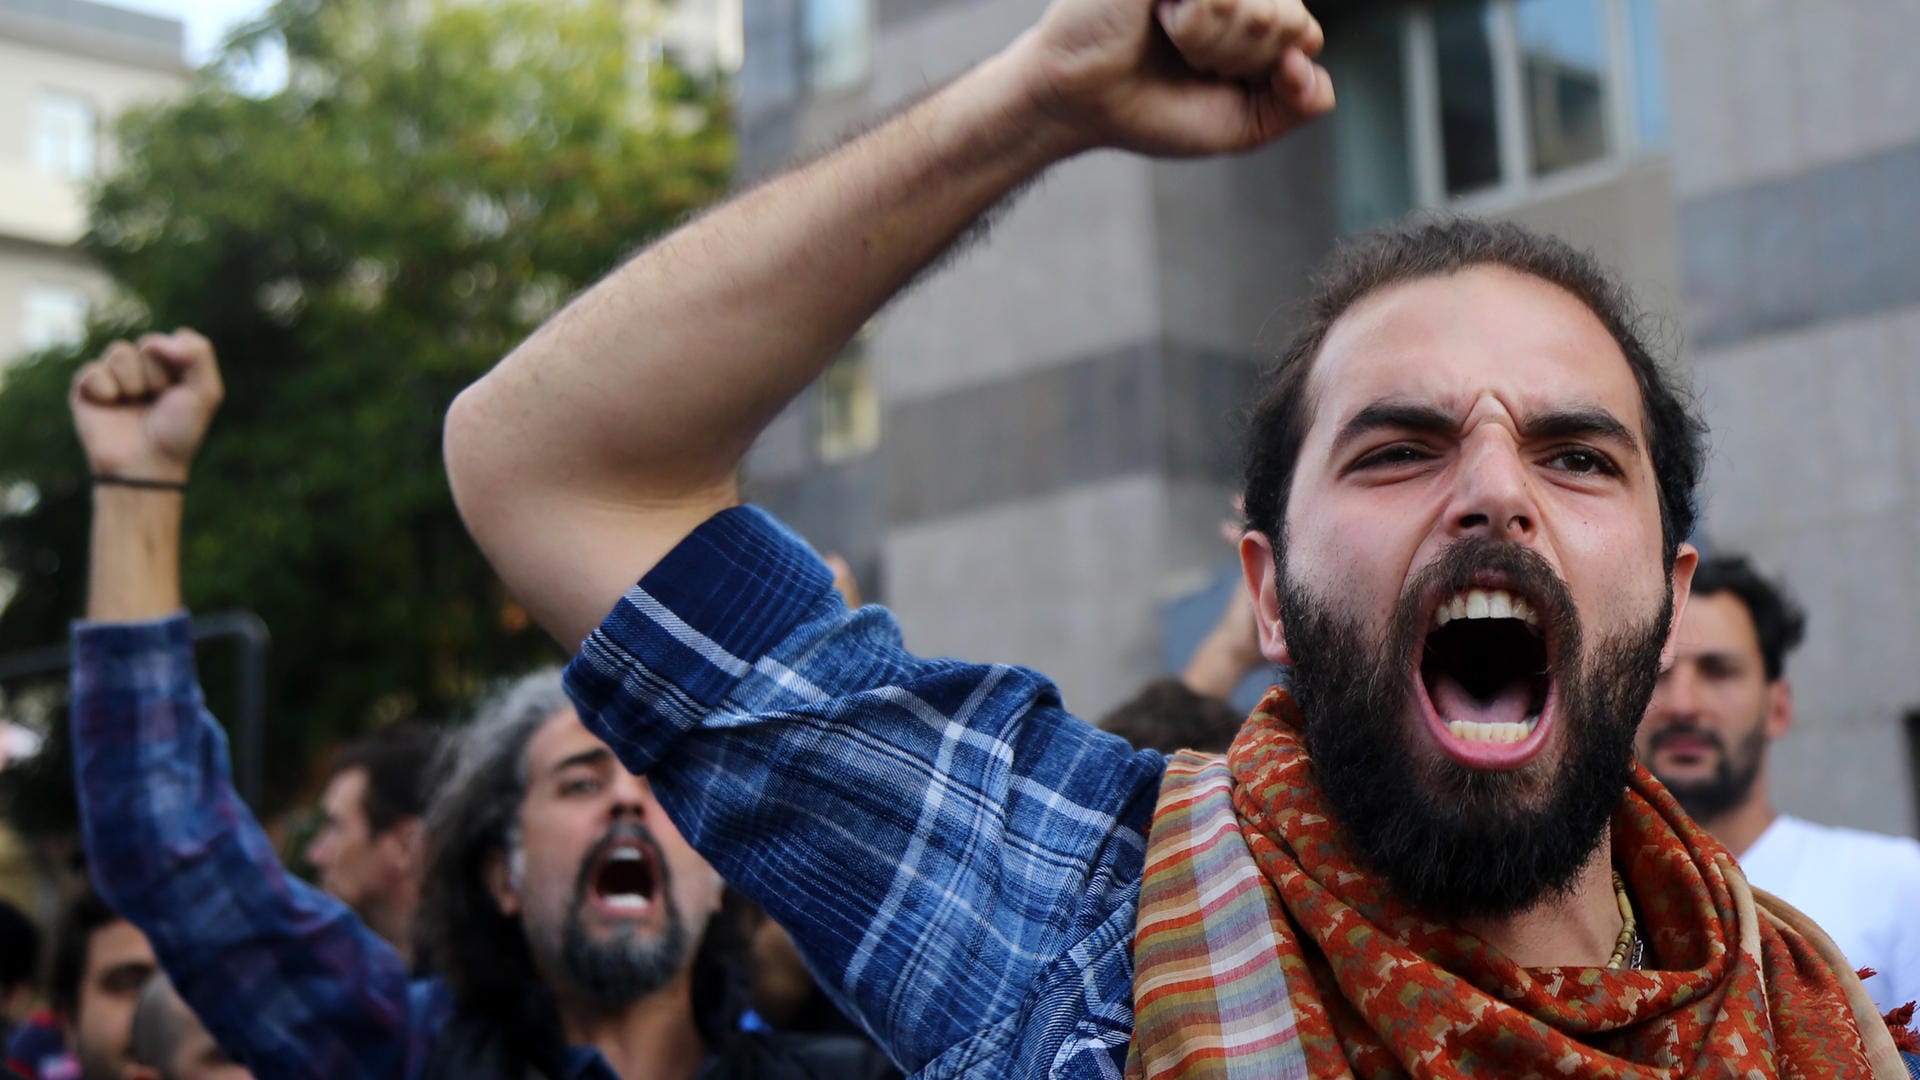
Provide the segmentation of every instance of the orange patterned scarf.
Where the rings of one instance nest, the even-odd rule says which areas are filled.
[[[1667,793],[1638,765],[1612,822],[1613,863],[1625,877],[1657,971],[1569,967],[1522,969],[1468,932],[1424,919],[1354,862],[1312,774],[1292,699],[1276,688],[1255,712],[1225,758],[1184,752],[1171,760],[1152,827],[1135,944],[1135,1033],[1127,1075],[1237,1078],[1316,1077],[1906,1077],[1906,1071],[1867,994],[1832,944],[1797,912],[1749,887],[1726,851],[1689,821]]]

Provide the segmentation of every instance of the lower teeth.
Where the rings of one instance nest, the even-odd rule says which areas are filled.
[[[1530,735],[1539,721],[1535,718],[1520,723],[1500,722],[1447,721],[1448,732],[1455,738],[1464,741],[1473,741],[1507,743],[1520,741]]]

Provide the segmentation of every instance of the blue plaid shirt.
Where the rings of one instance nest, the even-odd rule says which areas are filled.
[[[890,613],[875,606],[849,612],[832,588],[828,570],[804,543],[760,510],[742,507],[720,513],[695,531],[623,598],[569,666],[566,682],[586,721],[635,773],[644,773],[682,832],[729,880],[765,906],[791,933],[826,988],[907,1070],[925,1077],[1120,1077],[1132,1029],[1131,946],[1147,830],[1165,762],[1067,714],[1052,683],[1026,669],[911,656]]]
[[[339,901],[284,871],[259,825],[232,789],[225,737],[202,704],[188,622],[184,615],[148,623],[77,625],[73,635],[73,745],[85,843],[96,886],[110,904],[147,935],[164,970],[222,1047],[260,1078],[411,1078],[418,1075],[453,1003],[439,980],[411,980],[400,956]],[[618,1080],[596,1050],[572,1047],[567,1080]]]

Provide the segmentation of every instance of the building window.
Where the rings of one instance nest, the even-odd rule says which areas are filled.
[[[1367,228],[1419,206],[1499,200],[1525,194],[1545,183],[1619,163],[1665,142],[1666,108],[1654,0],[1437,0],[1388,9],[1342,31],[1356,45],[1329,44],[1329,57],[1340,63],[1342,107],[1335,115],[1336,160],[1340,163],[1343,228]],[[1397,157],[1407,164],[1389,183],[1377,174]]]
[[[32,154],[35,167],[48,174],[74,180],[84,180],[93,176],[96,168],[98,117],[92,102],[81,95],[57,91],[42,91],[34,100],[33,115]]]
[[[848,460],[872,451],[878,446],[881,426],[878,394],[871,377],[870,365],[863,339],[858,338],[822,374],[815,387],[816,451],[821,461],[831,464]]]
[[[53,285],[35,285],[26,290],[22,337],[23,348],[33,351],[59,346],[77,344],[84,336],[89,304],[86,294],[79,289]]]
[[[1607,112],[1609,71],[1606,29],[1600,0],[1517,0],[1514,11],[1519,48],[1521,85],[1532,174],[1538,176],[1598,160],[1608,152]]]
[[[803,0],[803,32],[806,77],[809,88],[817,92],[848,88],[863,81],[868,76],[870,45],[870,16],[868,0]]]
[[[1343,234],[1364,231],[1397,218],[1414,205],[1412,150],[1408,134],[1405,49],[1400,24],[1391,19],[1360,19],[1329,37],[1323,61],[1337,74],[1339,103],[1331,130],[1335,163],[1339,226]]]

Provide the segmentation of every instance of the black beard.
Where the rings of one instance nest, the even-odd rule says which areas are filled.
[[[1385,642],[1370,639],[1365,629],[1290,580],[1281,566],[1281,613],[1293,660],[1291,690],[1304,715],[1304,736],[1316,775],[1358,858],[1420,912],[1441,921],[1516,914],[1555,894],[1566,895],[1597,847],[1629,779],[1634,734],[1652,694],[1671,613],[1671,589],[1649,622],[1598,642],[1583,665],[1581,624],[1566,586],[1537,552],[1481,537],[1457,541],[1410,583],[1399,602]],[[1539,758],[1514,771],[1475,770],[1435,754],[1415,754],[1408,718],[1417,714],[1413,684],[1430,613],[1421,598],[1466,589],[1481,569],[1504,572],[1516,590],[1528,594],[1546,624],[1564,749],[1555,763]]]
[[[1651,737],[1648,746],[1648,760],[1667,739],[1683,734],[1711,742],[1720,755],[1713,777],[1692,781],[1671,780],[1659,774],[1654,774],[1692,819],[1704,825],[1740,805],[1747,799],[1763,765],[1767,739],[1763,724],[1757,724],[1738,742],[1737,753],[1730,752],[1718,734],[1694,726],[1674,726],[1662,730]]]
[[[668,868],[650,832],[638,824],[623,821],[609,828],[583,861],[562,935],[560,959],[574,990],[590,1005],[608,1011],[622,1008],[666,986],[679,971],[688,954],[689,934],[671,894]],[[581,915],[590,901],[598,855],[615,842],[636,841],[649,849],[660,904],[664,905],[664,927],[658,935],[646,937],[637,925],[626,925],[608,940],[595,940],[588,932]]]

